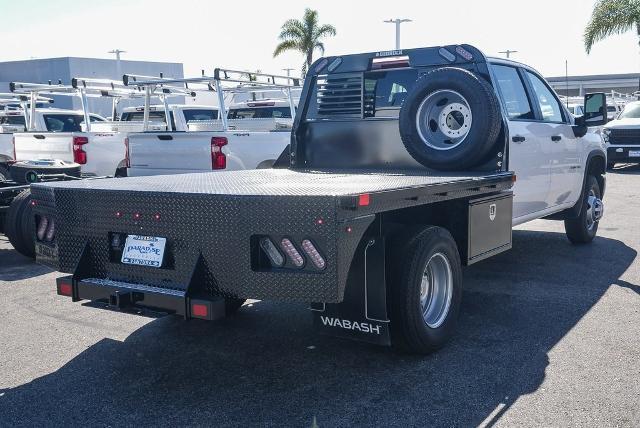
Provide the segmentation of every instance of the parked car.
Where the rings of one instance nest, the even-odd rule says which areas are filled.
[[[309,69],[292,129],[290,150],[277,162],[279,168],[156,177],[141,177],[33,185],[37,261],[70,275],[57,278],[57,294],[77,300],[101,300],[116,308],[147,307],[173,312],[187,318],[216,319],[236,311],[247,298],[311,303],[315,325],[324,333],[425,353],[439,349],[454,332],[462,295],[462,265],[472,264],[511,248],[512,226],[540,218],[563,220],[569,241],[582,245],[594,240],[603,211],[606,154],[601,138],[589,127],[602,125],[606,119],[605,94],[586,95],[584,116],[573,118],[541,75],[529,66],[502,59],[488,58],[469,44],[327,57],[316,61]]]
[[[627,104],[617,118],[607,123],[601,132],[604,140],[607,145],[607,164],[608,168],[614,168],[616,163],[640,163],[640,101],[635,101]]]

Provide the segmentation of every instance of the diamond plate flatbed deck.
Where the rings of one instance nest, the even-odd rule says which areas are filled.
[[[450,174],[418,173],[414,171],[323,171],[278,169],[267,169],[263,170],[252,170],[173,175],[169,176],[155,176],[49,183],[43,186],[58,188],[138,192],[226,195],[247,196],[343,196],[432,187],[436,191],[442,191],[441,187],[475,187],[484,185],[489,181],[509,181],[513,173],[505,172],[488,173],[484,172],[470,172]]]
[[[63,272],[78,274],[78,269],[84,269],[82,276],[184,291],[193,281],[194,271],[200,271],[198,282],[213,295],[296,301],[338,302],[342,299],[351,261],[362,236],[379,213],[456,199],[474,198],[511,189],[513,175],[509,173],[485,173],[424,175],[399,171],[389,172],[330,172],[270,169],[232,172],[90,180],[36,184],[31,187],[37,214],[55,218],[56,242],[52,245],[37,243],[38,261]],[[276,243],[287,237],[300,245],[303,239],[310,239],[318,245],[326,259],[326,267],[321,273],[308,264],[302,269],[267,270],[254,266],[255,242],[259,236],[270,236]],[[130,233],[167,238],[167,264],[161,269],[123,264],[110,248],[111,237],[115,233],[124,237]],[[361,194],[367,194],[366,203],[358,203]]]

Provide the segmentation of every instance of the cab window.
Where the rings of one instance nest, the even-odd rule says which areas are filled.
[[[557,99],[545,83],[536,75],[526,70],[526,74],[530,82],[533,89],[535,101],[538,103],[542,116],[542,120],[546,122],[556,122],[560,123],[564,121],[560,105]]]
[[[494,75],[503,104],[509,119],[531,120],[535,119],[532,107],[517,69],[511,66],[493,65],[492,67]]]

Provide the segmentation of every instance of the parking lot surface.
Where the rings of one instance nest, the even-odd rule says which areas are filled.
[[[146,317],[113,311],[55,296],[55,278],[57,274],[18,255],[0,234],[0,426],[66,425],[225,426],[311,426],[314,418],[319,426],[640,426],[640,264],[636,258],[640,247],[640,167],[620,167],[607,175],[606,212],[593,245],[572,246],[565,237],[562,222],[536,221],[514,230],[514,249],[465,269],[465,288],[458,331],[446,348],[428,357],[405,356],[388,349],[316,335],[306,306],[259,301],[245,307],[235,316],[219,322],[185,321],[173,316]]]

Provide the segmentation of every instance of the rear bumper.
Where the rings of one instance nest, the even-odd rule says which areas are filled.
[[[640,156],[630,156],[629,153],[631,151],[640,153],[640,145],[636,146],[616,146],[612,145],[607,148],[607,163],[640,163]]]
[[[210,320],[218,319],[225,316],[225,307],[224,298],[197,298],[189,297],[185,291],[162,288],[95,278],[89,278],[78,280],[71,276],[56,278],[57,293],[63,296],[70,297],[75,301],[85,300],[96,301],[103,301],[113,308],[121,309],[138,308],[143,308],[176,314],[182,316],[186,319],[195,318]]]

